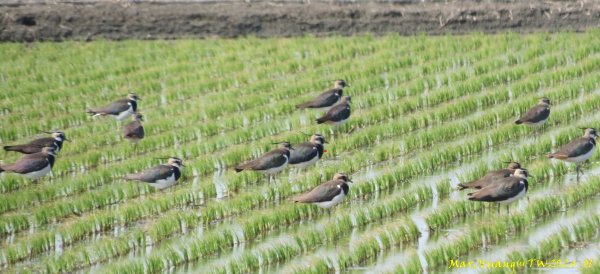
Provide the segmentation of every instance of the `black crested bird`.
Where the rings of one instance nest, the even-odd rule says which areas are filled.
[[[466,183],[461,183],[458,185],[460,190],[469,188],[474,189],[480,189],[494,183],[498,180],[508,177],[514,174],[514,171],[522,166],[517,162],[509,162],[507,168],[493,171],[489,172],[482,177],[476,180]]]
[[[543,96],[538,103],[538,104],[533,107],[526,112],[521,118],[515,121],[515,124],[524,124],[532,126],[541,126],[547,121],[550,114],[550,106],[551,104],[549,99]]]
[[[270,180],[272,175],[276,174],[282,171],[287,165],[289,161],[290,155],[290,151],[292,148],[289,142],[280,142],[278,148],[274,149],[259,157],[242,164],[235,167],[235,172],[240,172],[244,170],[251,170],[260,172],[268,175]]]
[[[183,165],[182,160],[176,157],[169,157],[167,164],[162,164],[151,168],[136,174],[130,174],[123,177],[124,179],[129,180],[133,180],[145,182],[151,186],[157,189],[161,190],[172,186],[176,184],[177,180],[181,177],[181,169],[186,165]]]
[[[310,191],[293,198],[292,200],[297,203],[307,203],[314,204],[322,208],[328,209],[328,214],[331,215],[331,208],[341,202],[349,193],[349,187],[348,182],[352,183],[352,182],[345,173],[338,173],[334,175],[333,179],[322,184],[316,187]]]
[[[55,147],[44,147],[41,152],[30,154],[25,155],[18,160],[12,164],[6,164],[0,165],[0,172],[9,172],[16,173],[22,175],[27,178],[31,179],[36,180],[42,177],[51,172],[55,161]]]
[[[328,143],[322,135],[318,134],[311,135],[310,141],[293,146],[293,149],[290,154],[289,164],[298,167],[302,169],[306,168],[314,164],[321,158],[323,154],[326,150],[324,148],[324,144]]]
[[[89,108],[86,112],[94,116],[104,116],[108,115],[113,117],[119,121],[121,121],[135,113],[137,110],[137,100],[142,100],[134,93],[129,93],[127,98],[121,99],[110,104],[106,106],[97,108]]]
[[[596,143],[597,133],[594,128],[584,128],[585,132],[583,137],[580,137],[572,141],[561,148],[558,152],[552,153],[545,155],[549,158],[553,158],[569,162],[576,163],[577,181],[579,181],[579,176],[581,167],[581,163],[589,159],[593,154]]]
[[[340,125],[344,123],[349,119],[351,112],[350,104],[351,96],[343,96],[339,103],[332,107],[331,109],[327,111],[325,115],[321,117],[316,120],[318,124],[325,123],[336,125]]]
[[[498,213],[500,204],[507,204],[507,212],[509,212],[509,204],[510,204],[524,197],[528,189],[528,173],[526,169],[517,168],[513,176],[507,177],[497,180],[494,184],[487,186],[468,194],[471,197],[467,198],[472,201],[490,202],[494,202],[498,203]]]
[[[26,144],[18,145],[6,146],[2,147],[7,151],[13,151],[28,154],[36,153],[41,152],[44,147],[54,147],[55,149],[54,153],[58,153],[62,147],[64,141],[69,141],[66,137],[65,133],[61,131],[52,131],[50,132],[43,132],[46,133],[51,134],[51,137],[47,137],[36,139]]]
[[[145,134],[144,129],[141,123],[142,120],[143,122],[143,116],[141,113],[137,113],[132,116],[133,117],[131,122],[124,126],[124,138],[134,143],[136,143],[140,140],[144,138]]]
[[[296,107],[300,109],[309,108],[327,108],[332,106],[337,103],[343,94],[343,90],[347,85],[344,80],[336,80],[334,83],[334,88],[331,89],[322,93],[312,100],[311,101],[296,105]]]

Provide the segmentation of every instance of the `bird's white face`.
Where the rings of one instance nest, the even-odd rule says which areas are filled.
[[[323,136],[321,135],[314,135],[312,136],[311,137],[311,142],[316,143],[314,144],[319,144],[323,145],[325,142],[325,140]]]
[[[138,99],[138,96],[135,94],[132,93],[128,94],[128,99],[135,101],[139,100]]]
[[[590,137],[594,139],[598,138],[597,137],[597,133],[595,129],[589,128],[585,130],[585,136]]]
[[[169,165],[179,168],[180,170],[183,166],[182,160],[181,160],[177,158],[169,158],[168,163]]]
[[[63,141],[64,137],[63,139],[63,134],[59,132],[56,132],[52,133],[52,137],[56,140],[59,141]]]
[[[514,176],[517,177],[524,178],[522,179],[527,179],[528,175],[528,172],[526,170],[522,169],[518,169],[516,170],[515,171]]]

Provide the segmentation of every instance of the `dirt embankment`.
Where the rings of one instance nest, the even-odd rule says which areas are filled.
[[[453,33],[458,34],[475,31],[491,33],[510,30],[520,32],[571,30],[578,31],[600,27],[600,1],[519,1],[515,3],[484,3],[465,1],[446,3],[415,2],[399,4],[385,3],[326,3],[270,2],[170,3],[150,2],[140,3],[128,2],[0,4],[0,41],[27,41],[46,40],[50,41],[104,39],[170,39],[184,37],[236,37],[250,35],[261,37],[282,36],[294,36],[307,34],[322,35],[350,35],[360,33],[371,33],[375,34],[396,33],[406,35],[422,33],[435,34]]]

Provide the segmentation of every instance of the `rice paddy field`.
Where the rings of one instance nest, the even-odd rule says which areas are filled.
[[[556,33],[443,36],[381,36],[217,39],[161,41],[110,41],[17,44],[0,43],[0,141],[3,145],[32,140],[43,130],[62,129],[72,141],[64,144],[51,175],[34,182],[12,174],[0,174],[0,272],[13,273],[158,273],[317,273],[340,272],[365,273],[444,273],[487,272],[600,273],[600,169],[598,152],[585,167],[581,182],[575,182],[575,165],[548,159],[543,156],[584,133],[579,127],[600,127],[600,32],[591,31],[584,33]],[[497,214],[495,205],[467,201],[466,191],[456,191],[456,184],[480,177],[489,170],[503,168],[507,160],[517,160],[532,173],[526,198]],[[235,173],[232,167],[274,148],[273,142],[301,143],[309,138],[302,133],[321,133],[329,142],[324,158],[306,171],[288,167],[269,184],[262,174],[249,172]],[[123,98],[132,91],[140,95],[139,109],[144,114],[146,135],[136,148],[122,138],[122,124],[108,118],[91,118],[84,109]],[[322,111],[295,109],[295,105],[314,97],[340,78],[350,83],[344,92],[352,96],[352,117],[344,126],[317,125],[314,120]],[[338,170],[348,173],[354,182],[344,202],[334,208],[331,218],[318,206],[291,203],[291,198],[331,178]],[[123,181],[118,177],[157,165],[168,155],[184,159],[183,178],[173,187],[159,192],[145,184]],[[553,104],[549,121],[542,130],[513,124],[515,120],[543,96],[550,98]],[[474,269],[452,267],[449,260],[501,262],[490,267]],[[22,155],[5,152],[0,159],[11,164]],[[552,260],[563,260],[569,266],[551,268]],[[528,259],[545,261],[547,266],[529,265]],[[502,262],[528,262],[514,268]]]

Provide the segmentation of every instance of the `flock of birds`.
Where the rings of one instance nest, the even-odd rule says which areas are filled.
[[[501,204],[509,204],[525,196],[528,189],[528,171],[517,162],[508,162],[508,168],[489,172],[481,178],[471,182],[459,184],[459,190],[472,189],[468,199],[474,201],[498,203],[498,212]],[[260,172],[269,176],[269,180],[289,164],[304,169],[316,164],[326,151],[324,146],[328,143],[321,134],[313,134],[309,141],[293,146],[288,142],[280,142],[278,147],[252,160],[235,167],[235,171],[240,172],[246,170]],[[25,144],[8,146],[4,146],[4,150],[26,154],[13,164],[0,164],[0,172],[10,172],[20,174],[30,179],[36,180],[51,172],[57,153],[62,149],[64,141],[69,141],[63,131],[50,131],[50,137],[37,139]],[[347,121],[351,114],[351,96],[343,96],[344,89],[347,85],[344,80],[336,80],[333,88],[320,94],[313,100],[297,105],[297,109],[323,109],[326,113],[315,121],[319,124],[340,125]],[[120,121],[132,116],[132,121],[123,127],[124,138],[132,142],[136,143],[144,138],[143,117],[138,110],[138,96],[131,92],[127,97],[102,107],[88,109],[87,113],[96,116],[110,116]],[[327,210],[330,216],[332,207],[340,203],[349,192],[351,180],[344,172],[334,174],[332,179],[299,196],[293,198],[293,202],[314,204]],[[124,175],[121,179],[145,182],[156,189],[164,189],[175,185],[181,175],[181,170],[184,166],[182,160],[176,157],[168,157],[166,164],[156,166],[138,173]],[[577,163],[577,182],[581,171],[581,165],[592,156],[596,144],[597,132],[592,128],[585,128],[584,136],[573,140],[558,151],[547,155],[547,157]],[[514,123],[538,127],[543,126],[550,116],[550,99],[543,98]]]

